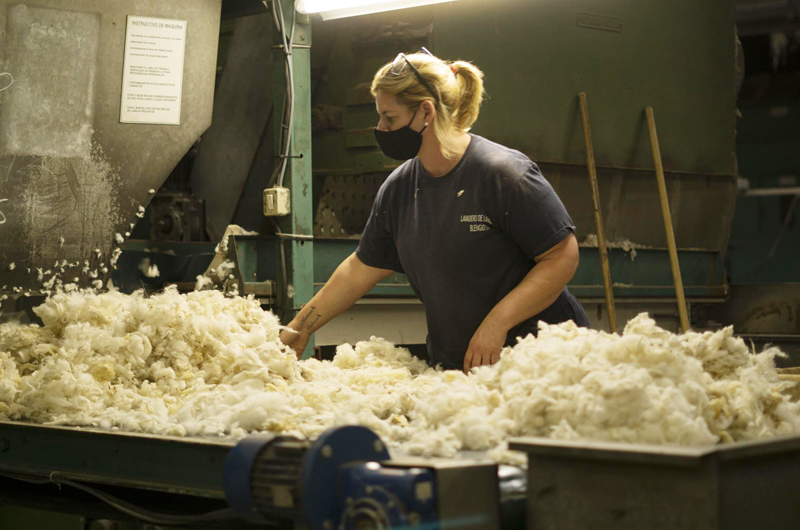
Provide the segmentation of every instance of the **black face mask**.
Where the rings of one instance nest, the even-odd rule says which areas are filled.
[[[421,147],[422,141],[422,133],[427,126],[427,123],[419,133],[411,129],[409,125],[413,122],[419,107],[418,108],[408,125],[394,131],[381,131],[376,128],[374,131],[375,138],[383,153],[390,158],[397,160],[407,160],[415,157],[418,153]]]

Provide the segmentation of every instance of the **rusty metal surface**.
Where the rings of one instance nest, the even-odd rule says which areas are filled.
[[[139,206],[147,206],[152,196],[149,189],[158,189],[189,148],[211,123],[221,0],[127,1],[121,0],[39,0],[27,2],[0,0],[0,70],[12,73],[15,83],[0,96],[0,206],[0,284],[36,291],[58,272],[65,283],[77,278],[81,286],[92,282],[89,271],[97,270],[99,278],[107,278],[100,265],[108,266],[115,247],[115,233],[126,234],[138,219]],[[126,21],[128,14],[188,21],[182,92],[181,125],[119,124]],[[51,273],[42,278],[37,269]]]
[[[707,309],[707,318],[725,325],[733,325],[736,333],[752,335],[800,335],[800,283],[731,285],[728,299],[725,304]]]

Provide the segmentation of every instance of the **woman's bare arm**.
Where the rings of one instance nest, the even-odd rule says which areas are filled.
[[[393,273],[391,270],[375,268],[365,264],[353,253],[340,264],[331,277],[322,288],[300,311],[286,327],[296,331],[283,330],[280,335],[281,342],[290,346],[295,350],[299,358],[304,350],[312,334],[332,319],[345,311],[368,292],[381,280]]]

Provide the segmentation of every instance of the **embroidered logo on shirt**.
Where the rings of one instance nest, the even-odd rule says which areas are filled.
[[[470,223],[469,228],[469,232],[482,232],[490,230],[492,222],[488,215],[481,214],[477,214],[473,215],[462,215],[460,218],[461,223]]]

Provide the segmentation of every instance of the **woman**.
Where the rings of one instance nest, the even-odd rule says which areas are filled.
[[[446,63],[423,49],[423,53],[399,56],[376,73],[371,85],[379,116],[375,137],[386,156],[407,161],[395,170],[380,188],[357,250],[339,266],[327,283],[287,326],[280,338],[300,354],[314,332],[366,294],[376,283],[395,272],[406,273],[410,284],[425,306],[428,328],[427,348],[433,364],[441,363],[445,369],[468,369],[497,362],[503,346],[515,344],[517,337],[537,332],[537,321],[557,323],[572,319],[579,325],[588,326],[587,314],[565,287],[578,266],[579,254],[572,221],[552,188],[527,156],[468,132],[478,116],[484,93],[482,72],[468,61]]]

